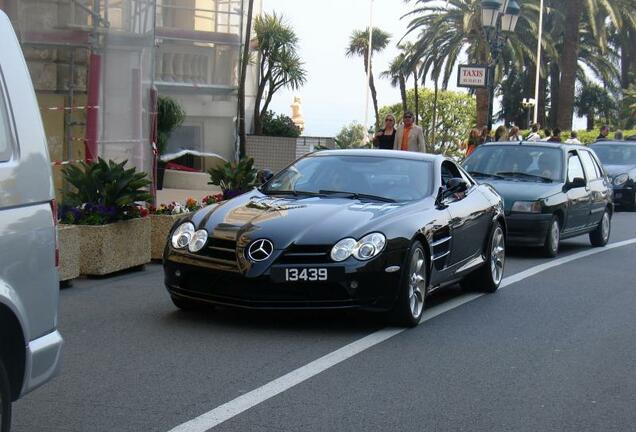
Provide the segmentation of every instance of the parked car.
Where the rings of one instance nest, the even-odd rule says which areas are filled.
[[[594,144],[590,146],[595,152],[602,163],[612,185],[614,193],[614,203],[623,207],[631,211],[636,211],[636,143],[623,141],[613,142],[608,141]]]
[[[542,247],[546,257],[557,256],[560,240],[589,233],[590,240],[593,246],[605,246],[609,240],[611,229],[611,219],[614,211],[610,184],[595,154],[584,146],[553,143],[516,142],[512,143],[492,143],[479,146],[463,164],[464,168],[481,182],[489,184],[503,197],[510,244]]]
[[[248,308],[289,309],[323,308],[358,308],[390,312],[398,323],[411,327],[419,322],[427,295],[439,288],[462,280],[473,289],[494,293],[501,281],[504,267],[506,226],[501,198],[490,186],[478,184],[452,161],[443,157],[407,152],[375,150],[337,150],[316,152],[300,159],[276,175],[260,188],[225,202],[207,207],[182,220],[173,228],[165,250],[164,263],[166,286],[175,305],[187,309],[202,303]]]
[[[57,329],[57,313],[59,290],[57,269],[58,253],[56,246],[56,207],[47,146],[39,109],[28,71],[17,40],[7,16],[0,10],[0,36],[3,46],[0,52],[0,431],[8,432],[10,428],[12,402],[49,380],[57,371],[62,343],[62,339]]]

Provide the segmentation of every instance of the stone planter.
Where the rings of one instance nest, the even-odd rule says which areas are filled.
[[[151,225],[151,259],[156,260],[161,260],[162,258],[167,239],[170,229],[176,221],[185,216],[185,214],[180,214],[176,215],[150,215]]]
[[[60,264],[58,270],[59,278],[60,282],[67,282],[80,276],[80,230],[78,225],[68,225],[62,224],[58,226],[58,237],[60,252]]]
[[[151,225],[150,218],[146,217],[97,226],[79,225],[80,230],[81,246],[80,270],[82,275],[100,276],[143,265],[150,262],[150,249]]]

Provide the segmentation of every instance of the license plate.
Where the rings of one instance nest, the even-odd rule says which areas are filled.
[[[283,274],[281,275],[283,280],[287,282],[295,282],[299,281],[306,282],[327,281],[329,276],[327,268],[322,268],[305,267],[301,268],[287,268],[281,269]]]

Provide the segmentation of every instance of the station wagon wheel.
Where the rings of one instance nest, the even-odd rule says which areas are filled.
[[[417,240],[412,246],[405,261],[404,270],[400,283],[398,297],[392,312],[393,317],[397,324],[409,327],[416,326],[420,321],[423,311],[425,302],[427,281],[427,271],[426,256],[421,243]]]
[[[560,239],[560,226],[558,216],[554,216],[551,222],[547,233],[545,242],[543,248],[544,255],[547,257],[554,257],[558,254]]]
[[[0,432],[9,432],[11,420],[11,401],[9,381],[2,359],[0,359]]]
[[[595,247],[603,247],[608,243],[611,231],[611,217],[608,210],[605,210],[601,220],[598,226],[594,231],[590,232],[589,236],[591,244]]]

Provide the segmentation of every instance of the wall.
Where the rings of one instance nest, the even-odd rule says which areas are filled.
[[[276,173],[283,169],[303,155],[314,151],[319,144],[328,148],[334,148],[335,144],[332,138],[306,137],[293,138],[247,135],[246,151],[247,156],[253,158],[255,168],[260,169],[269,169]]]

